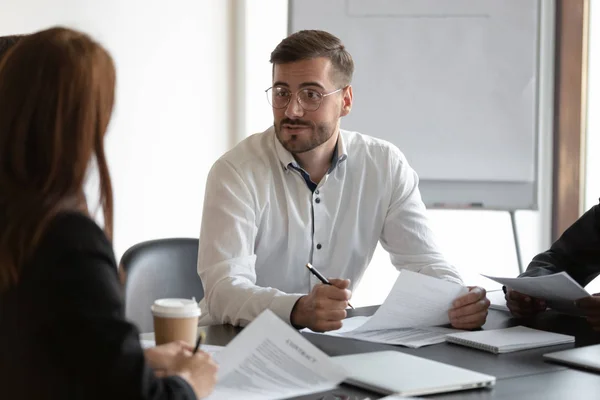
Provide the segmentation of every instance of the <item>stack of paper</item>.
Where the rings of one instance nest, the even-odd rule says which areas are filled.
[[[281,399],[329,390],[338,386],[347,376],[346,371],[335,363],[324,353],[309,342],[295,330],[280,319],[271,310],[266,310],[231,341],[218,355],[217,359],[219,366],[215,391],[206,399],[213,400],[228,400],[235,399],[254,400]]]
[[[467,288],[447,281],[410,271],[401,271],[389,295],[373,316],[369,317],[357,317],[349,318],[343,321],[343,326],[340,330],[328,332],[325,334],[373,342],[405,346],[415,348],[444,342],[447,334],[461,332],[460,330],[445,328],[439,326],[449,324],[448,312],[452,307],[452,302],[457,298],[467,293]]]

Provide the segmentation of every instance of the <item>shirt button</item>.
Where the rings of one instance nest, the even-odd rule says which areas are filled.
[[[318,195],[320,193],[318,189],[316,191],[315,189],[315,194]]]
[[[316,245],[316,247],[319,251],[322,247],[322,246],[320,243]]]
[[[320,199],[318,196],[315,200],[315,201],[317,204],[320,203]]]

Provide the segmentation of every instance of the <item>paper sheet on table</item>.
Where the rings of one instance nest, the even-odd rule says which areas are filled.
[[[355,331],[356,328],[363,324],[371,317],[361,316],[348,318],[343,320],[343,327],[338,330],[330,331],[322,334],[333,336],[343,337],[370,342],[404,346],[412,348],[416,348],[445,342],[446,334],[464,332],[461,330],[439,327],[407,328],[403,328],[373,331]],[[302,332],[317,333],[306,328]]]
[[[427,327],[449,324],[448,312],[452,307],[452,302],[457,298],[467,293],[468,289],[458,284],[406,270],[400,273],[389,295],[373,316],[366,322],[355,330],[358,331],[368,331],[390,329],[418,327]]]
[[[345,337],[372,342],[399,345],[415,348],[444,342],[446,334],[461,332],[460,330],[445,328],[435,325],[444,325],[449,323],[448,313],[454,300],[467,293],[468,289],[457,284],[429,276],[408,271],[402,271],[390,293],[384,302],[372,317],[353,317],[344,320],[342,329],[327,332],[328,335]]]
[[[343,332],[335,331],[326,334],[334,336],[338,336],[371,342],[395,345],[400,345],[412,348],[416,348],[445,342],[445,338],[447,334],[463,332],[462,330],[453,329],[441,327],[424,327],[420,328],[404,328],[390,329],[371,331],[349,331]]]
[[[309,342],[296,331],[270,311],[266,310],[233,339],[226,348],[218,356],[219,368],[215,390],[207,399],[211,400],[232,399],[280,399],[324,391],[334,388],[347,377],[346,372],[331,361],[328,356]]]
[[[546,300],[549,307],[561,311],[572,312],[577,313],[577,309],[574,304],[574,301],[591,295],[565,272],[560,273],[538,277],[506,278],[483,275],[485,277],[493,280],[502,284],[508,288],[530,296]]]

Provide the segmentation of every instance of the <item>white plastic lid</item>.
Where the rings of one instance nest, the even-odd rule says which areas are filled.
[[[201,312],[197,302],[194,300],[186,299],[173,298],[169,299],[157,299],[151,307],[152,315],[165,318],[186,318],[199,316]]]

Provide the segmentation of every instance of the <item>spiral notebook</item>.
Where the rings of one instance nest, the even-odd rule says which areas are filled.
[[[491,387],[497,382],[495,377],[474,371],[396,351],[378,351],[374,352],[331,357],[332,360],[347,372],[348,376],[345,383],[383,394],[392,394],[404,396],[417,396]]]
[[[575,339],[574,336],[565,335],[538,330],[521,326],[494,330],[488,330],[450,334],[446,336],[447,342],[467,346],[497,354],[555,345],[570,343],[574,343]]]

